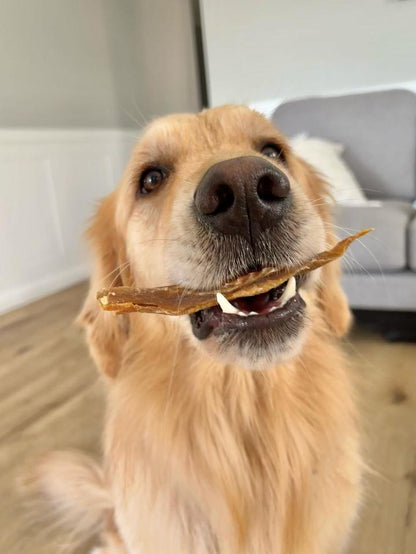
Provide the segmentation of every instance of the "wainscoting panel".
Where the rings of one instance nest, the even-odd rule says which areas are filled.
[[[121,175],[139,132],[112,130],[44,130],[40,131],[2,130],[0,137],[0,313],[65,287],[88,276],[88,260],[86,244],[82,236],[88,222],[100,199],[114,189]]]

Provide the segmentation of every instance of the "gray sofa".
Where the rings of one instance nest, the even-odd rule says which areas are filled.
[[[401,89],[344,96],[312,98],[287,102],[278,106],[271,119],[283,133],[290,136],[305,132],[311,136],[335,141],[344,145],[344,159],[355,175],[368,199],[380,201],[377,205],[335,206],[335,223],[349,233],[367,227],[374,227],[376,231],[351,246],[350,257],[345,257],[343,281],[352,308],[379,310],[416,311],[416,212],[415,208],[416,186],[416,94]],[[345,235],[345,231],[339,231],[340,237]]]

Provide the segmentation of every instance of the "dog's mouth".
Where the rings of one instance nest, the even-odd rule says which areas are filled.
[[[304,313],[305,303],[298,291],[307,279],[306,275],[291,276],[291,277],[283,283],[267,292],[251,296],[239,297],[229,301],[221,293],[217,294],[217,305],[199,311],[190,315],[191,324],[194,335],[201,340],[208,338],[212,334],[219,334],[223,332],[235,330],[264,329],[276,326],[293,318],[300,318]]]
[[[241,331],[239,338],[250,339],[252,343],[262,339],[284,341],[299,334],[304,318],[306,304],[298,291],[314,270],[342,256],[353,241],[369,232],[372,229],[365,229],[342,240],[330,249],[319,253],[312,258],[289,269],[283,268],[266,267],[243,275],[225,283],[215,290],[208,291],[191,289],[176,285],[146,289],[134,289],[124,286],[102,290],[97,293],[97,299],[102,309],[122,313],[134,311],[170,315],[189,315],[194,335],[202,340],[213,334],[235,334]],[[275,329],[275,334],[254,332],[261,329]],[[251,337],[244,331],[252,331]]]

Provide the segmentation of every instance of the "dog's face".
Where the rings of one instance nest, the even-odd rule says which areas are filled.
[[[290,268],[312,257],[326,247],[328,239],[325,227],[326,209],[324,205],[325,185],[306,165],[293,155],[284,137],[261,115],[244,107],[226,106],[205,111],[196,115],[176,115],[157,120],[148,127],[133,153],[123,181],[115,196],[114,217],[124,253],[136,287],[152,287],[170,284],[177,284],[197,290],[215,290],[234,278],[264,267]],[[313,302],[317,276],[315,272],[305,278],[289,282],[265,294],[234,300],[231,305],[217,306],[180,319],[182,333],[191,340],[196,348],[207,349],[211,355],[227,362],[235,362],[251,367],[260,368],[289,358],[298,352],[304,338],[311,307],[307,301]]]

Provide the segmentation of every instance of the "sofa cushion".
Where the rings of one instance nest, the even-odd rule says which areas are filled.
[[[408,261],[410,269],[416,272],[416,215],[410,223],[408,230]]]
[[[328,182],[330,186],[330,198],[328,199],[342,204],[347,203],[362,204],[367,202],[366,198],[360,186],[355,177],[342,158],[342,154],[344,150],[343,145],[315,137],[309,137],[305,134],[295,135],[290,141],[290,144],[297,155],[301,157],[314,167]]]
[[[344,273],[342,277],[342,286],[347,295],[351,307],[360,309],[377,310],[416,311],[416,277],[413,271],[404,271],[389,273],[385,273],[377,275],[373,273],[364,274],[366,273],[358,274]]]
[[[335,209],[335,217],[338,231],[341,238],[363,228],[374,227],[374,231],[359,241],[352,244],[344,259],[344,268],[348,271],[359,273],[368,271],[378,273],[388,271],[398,271],[406,268],[408,264],[407,255],[407,235],[409,223],[415,213],[414,209],[410,203],[395,201],[370,201],[367,205],[351,206],[337,205]]]
[[[415,184],[416,122],[416,94],[405,90],[389,90],[334,97],[312,98],[286,102],[277,107],[272,117],[273,123],[284,133],[290,136],[305,132],[311,135],[341,143],[345,146],[344,159],[362,186],[365,194],[368,198],[391,198],[413,200],[416,195]]]

